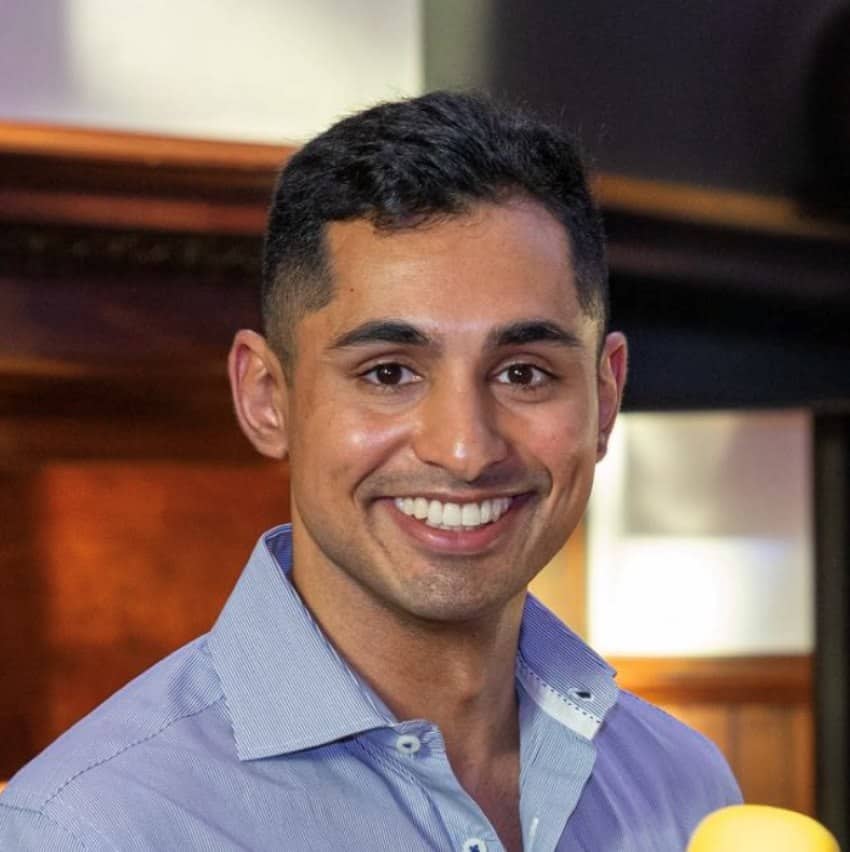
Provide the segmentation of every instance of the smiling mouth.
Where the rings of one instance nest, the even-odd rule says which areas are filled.
[[[509,509],[514,498],[510,497],[498,497],[475,502],[444,502],[423,497],[395,498],[394,503],[400,512],[429,526],[438,529],[459,532],[477,529],[495,522]]]

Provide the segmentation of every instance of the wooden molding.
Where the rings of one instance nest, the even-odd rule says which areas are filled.
[[[123,196],[112,194],[93,195],[70,191],[56,191],[37,189],[0,189],[0,216],[8,221],[84,226],[93,228],[159,230],[195,233],[246,234],[258,235],[262,232],[265,221],[265,210],[254,204],[244,204],[168,198],[149,199],[136,195]]]
[[[262,234],[267,204],[277,171],[294,150],[292,146],[270,145],[163,137],[150,135],[19,124],[0,124],[0,220],[7,222],[83,226],[91,228],[160,230],[172,233]]]
[[[67,205],[76,187],[96,185],[119,192],[143,188],[150,195],[189,195],[200,199],[214,195],[218,203],[240,201],[261,215],[259,225],[237,220],[235,227],[262,230],[262,214],[277,171],[296,148],[290,144],[271,144],[161,136],[151,134],[21,123],[0,123],[0,184],[4,192],[0,215],[6,220],[31,221],[33,216],[42,216],[45,221],[73,221]],[[593,178],[594,191],[605,212],[690,224],[700,224],[771,235],[844,242],[850,241],[850,223],[812,214],[792,199],[602,173]],[[96,197],[78,213],[92,224],[111,224],[99,206],[106,201]],[[140,210],[136,221],[124,210],[118,223],[151,227],[156,221],[149,210]],[[184,208],[163,208],[163,227],[173,227]],[[234,227],[225,217],[220,222],[225,228]]]
[[[694,703],[701,702],[810,704],[812,695],[813,659],[811,655],[728,657],[704,658],[683,657],[669,658],[635,657],[617,657],[609,660],[618,672],[617,680],[620,686],[653,702],[664,704]]]
[[[74,228],[123,236],[155,231],[178,239],[201,235],[255,240],[258,252],[268,201],[278,169],[295,150],[292,146],[162,137],[151,135],[20,124],[0,124],[0,222],[18,226]],[[850,291],[846,286],[846,271],[850,266],[850,223],[814,215],[791,199],[641,179],[622,175],[598,174],[593,184],[605,216],[609,238],[609,261],[613,278],[664,281],[678,287],[713,287],[806,301],[819,307],[850,311]],[[26,254],[38,239],[15,243],[18,255]],[[177,260],[193,250],[169,252]]]
[[[280,166],[283,152],[292,151],[294,146],[283,143],[279,145],[156,135],[152,134],[34,123],[1,123],[0,128],[0,156],[32,156],[50,159],[116,163],[124,166],[157,167],[168,166],[209,167],[227,170],[242,169],[249,173],[264,170],[272,174]]]
[[[850,223],[814,215],[791,198],[756,194],[637,178],[623,175],[600,174],[593,181],[594,194],[605,211],[622,212],[684,223],[703,224],[772,235],[846,242],[850,239]]]
[[[265,213],[258,209],[250,211],[217,208],[207,203],[174,202],[137,205],[132,199],[124,199],[112,209],[112,202],[94,198],[78,203],[72,198],[33,201],[32,196],[25,196],[25,206],[42,216],[51,210],[57,219],[67,218],[67,224],[9,223],[0,226],[0,255],[4,260],[4,271],[30,275],[70,275],[90,277],[98,274],[133,271],[201,275],[208,278],[250,281],[253,287],[259,281],[261,249],[260,237]],[[160,230],[169,219],[179,224],[178,230]],[[108,229],[97,224],[107,215],[111,215],[112,224]],[[143,220],[153,224],[158,230],[141,227]],[[5,194],[0,188],[0,206]]]

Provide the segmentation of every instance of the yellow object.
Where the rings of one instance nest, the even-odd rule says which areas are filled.
[[[687,848],[687,852],[841,852],[836,840],[828,830],[815,820],[802,814],[779,808],[759,805],[737,805],[718,810],[704,818],[697,828]]]

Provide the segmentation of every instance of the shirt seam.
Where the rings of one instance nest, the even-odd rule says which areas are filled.
[[[87,765],[70,776],[54,791],[48,795],[41,806],[42,811],[67,787],[74,781],[89,771],[105,764],[133,748],[153,739],[178,722],[201,714],[223,700],[223,696],[219,696],[216,700],[210,702],[199,709],[174,717],[149,734],[132,741],[106,756]]]
[[[10,811],[16,811],[24,813],[38,815],[59,828],[73,839],[84,849],[89,848],[83,840],[69,828],[61,822],[45,812],[44,808],[48,805],[49,800],[43,804],[41,808],[29,808],[4,802],[0,802],[0,806]]]

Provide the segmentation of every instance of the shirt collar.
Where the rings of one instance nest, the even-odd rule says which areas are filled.
[[[238,757],[245,760],[305,749],[393,723],[387,715],[381,712],[365,686],[334,650],[304,606],[287,575],[291,567],[291,537],[289,524],[273,529],[261,537],[211,633],[209,643],[214,666],[220,678],[233,725]]]
[[[516,669],[518,681],[542,711],[586,739],[592,739],[600,728],[607,713],[618,700],[619,690],[614,678],[616,671],[568,628],[538,600],[529,594],[526,598],[520,635],[519,650]]]
[[[283,525],[262,535],[208,639],[212,660],[221,681],[232,722],[239,759],[247,760],[303,750],[369,730],[396,724],[391,714],[337,653],[308,612],[288,577],[292,558],[290,525]],[[545,713],[590,740],[618,696],[612,669],[531,595],[525,605],[517,666],[517,680]]]

